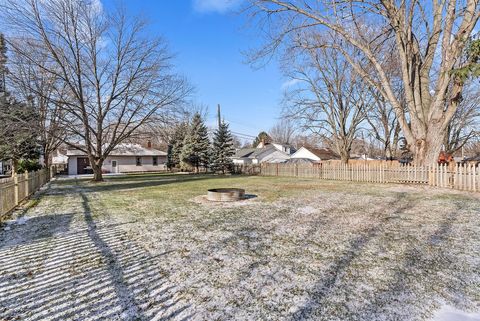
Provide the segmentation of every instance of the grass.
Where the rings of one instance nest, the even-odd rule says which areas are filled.
[[[119,315],[150,319],[154,316],[177,319],[190,317],[194,320],[257,319],[268,320],[429,320],[440,306],[447,305],[466,311],[480,310],[480,262],[478,256],[480,249],[479,195],[423,187],[369,184],[285,178],[236,176],[143,174],[109,178],[103,183],[92,183],[87,180],[60,180],[52,184],[40,203],[27,214],[39,220],[39,225],[47,227],[47,232],[33,228],[4,236],[2,256],[27,253],[29,247],[47,247],[69,255],[66,271],[75,271],[75,278],[88,279],[91,286],[108,279],[107,293],[121,300],[104,297],[110,308],[92,309],[91,289],[81,299],[75,298],[76,288],[65,286],[58,292],[73,293],[75,303],[67,304],[72,311],[84,304],[86,316],[111,318],[111,308]],[[201,197],[208,188],[239,187],[258,197],[240,203],[222,204],[205,202]],[[16,263],[19,268],[30,272],[32,264],[42,266],[41,257]],[[34,293],[27,297],[17,294],[16,299],[3,304],[8,307],[37,298]],[[40,283],[47,278],[45,269],[38,276]],[[73,276],[54,276],[70,280]],[[15,310],[22,316],[23,310]]]

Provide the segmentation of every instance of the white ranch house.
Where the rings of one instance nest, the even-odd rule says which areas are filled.
[[[167,169],[166,165],[167,161],[167,153],[153,148],[147,148],[137,144],[120,144],[115,148],[105,160],[102,169],[104,173],[121,173],[144,172],[150,172],[163,171]],[[83,151],[76,149],[67,149],[68,163],[68,175],[78,175],[91,173],[91,169],[88,158]]]

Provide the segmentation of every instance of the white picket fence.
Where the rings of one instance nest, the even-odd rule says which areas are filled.
[[[480,191],[480,168],[472,164],[457,165],[453,166],[435,164],[430,166],[401,165],[397,166],[392,166],[387,164],[377,163],[370,164],[366,162],[365,163],[347,164],[336,163],[304,164],[271,164],[265,163],[261,165],[260,174],[264,176],[273,176],[315,178],[329,180],[336,180],[360,182],[385,183],[399,183],[418,184],[449,188],[468,191]]]

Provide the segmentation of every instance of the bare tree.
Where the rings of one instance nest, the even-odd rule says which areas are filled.
[[[268,133],[274,142],[285,144],[292,144],[294,136],[297,128],[292,120],[283,118],[281,119],[270,129]]]
[[[204,119],[208,114],[208,110],[207,106],[190,101],[184,101],[176,105],[175,108],[166,110],[160,114],[153,115],[151,119],[135,131],[126,141],[131,143],[144,144],[149,141],[151,142],[153,146],[167,150],[169,143],[173,137],[177,126],[185,123],[189,123],[193,117],[195,113],[199,113]]]
[[[409,148],[418,164],[432,163],[437,159],[447,128],[461,101],[465,77],[460,76],[457,70],[472,70],[468,66],[477,61],[478,57],[464,55],[469,40],[480,16],[479,0],[459,0],[431,1],[409,0],[404,1],[386,0],[382,1],[328,0],[307,1],[301,0],[284,1],[280,0],[251,0],[251,12],[262,28],[266,31],[268,44],[258,52],[256,58],[268,56],[273,52],[289,44],[289,37],[310,37],[312,31],[329,30],[335,33],[336,37],[360,51],[360,55],[354,56],[342,45],[326,42],[324,38],[309,39],[310,44],[317,47],[331,46],[341,52],[356,71],[392,105]],[[391,59],[390,51],[400,63],[401,81],[404,88],[406,107],[402,105],[397,96],[393,84],[395,80],[389,77],[387,61]]]
[[[392,106],[374,89],[372,95],[373,95],[375,103],[373,107],[369,111],[366,119],[370,126],[369,131],[372,137],[382,144],[382,157],[386,159],[392,159],[397,157],[398,145],[399,142],[401,129],[397,118]],[[369,144],[372,145],[373,141]]]
[[[475,136],[465,144],[464,149],[466,154],[470,156],[477,157],[479,157],[480,155],[480,133],[477,133],[479,134]]]
[[[190,90],[185,81],[172,71],[171,56],[163,39],[146,36],[146,23],[140,19],[127,17],[121,8],[109,13],[103,9],[100,1],[70,0],[43,1],[38,0],[5,0],[2,4],[2,15],[12,35],[22,36],[24,45],[17,41],[11,42],[11,47],[17,54],[58,79],[58,84],[66,89],[66,95],[48,98],[54,103],[60,105],[67,114],[65,125],[72,136],[76,138],[76,145],[71,141],[66,142],[87,153],[94,175],[94,181],[102,181],[102,165],[105,159],[116,146],[135,133],[137,129],[151,121],[153,117],[174,106],[186,96]],[[30,51],[41,43],[40,50],[48,53],[50,60],[48,64],[44,65],[36,61],[39,52]]]
[[[12,56],[9,76],[15,90],[24,101],[28,101],[36,111],[37,118],[30,124],[30,128],[34,128],[40,137],[41,152],[44,157],[44,166],[49,169],[52,154],[66,138],[66,129],[62,124],[62,120],[66,113],[63,110],[60,105],[51,99],[54,96],[60,97],[64,94],[63,87],[58,88],[57,78],[53,74],[46,72],[44,68],[40,68],[39,64],[45,67],[48,63],[48,56],[44,53],[34,58],[37,62],[33,63],[23,56],[18,55],[14,53]]]
[[[464,95],[464,98],[460,104],[450,124],[448,125],[444,143],[445,150],[448,154],[452,154],[464,147],[468,142],[480,136],[480,87],[475,84],[470,84],[467,89]]]
[[[334,50],[326,48],[303,50],[289,56],[294,58],[286,64],[287,73],[290,78],[298,81],[298,85],[286,92],[286,104],[285,115],[300,122],[304,128],[331,139],[334,150],[340,155],[342,162],[347,163],[349,159],[352,145],[361,124],[364,120],[371,103],[371,95],[366,85],[341,54]]]

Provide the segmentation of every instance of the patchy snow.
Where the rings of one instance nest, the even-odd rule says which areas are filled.
[[[126,198],[121,192],[100,192],[93,187],[64,184],[53,184],[36,207],[29,210],[25,224],[11,223],[8,230],[0,231],[0,320],[185,320],[432,320],[464,320],[457,318],[476,315],[460,311],[475,311],[480,302],[480,208],[477,200],[431,194],[425,195],[422,190],[385,191],[383,186],[361,194],[320,190],[305,191],[297,198],[288,196],[268,202],[261,197],[227,204],[213,204],[197,198],[187,202],[172,201],[153,195],[151,199],[128,198],[128,207],[104,207],[108,200]],[[458,311],[444,306],[462,307]]]
[[[220,202],[222,201],[217,202],[208,200],[207,196],[205,195],[200,195],[191,199],[192,202],[213,208],[229,208],[248,205],[254,202],[258,201],[257,195],[247,194],[244,199],[238,200],[239,201],[225,202]]]
[[[435,311],[434,317],[430,321],[480,321],[480,310],[476,313],[471,313],[463,311],[451,306],[447,305],[443,305],[436,313]]]
[[[13,224],[20,225],[25,225],[29,219],[29,217],[25,216],[21,216],[16,219],[12,220],[8,220],[4,222],[5,226],[4,225],[4,230],[7,231],[11,230],[11,225],[15,225]]]

